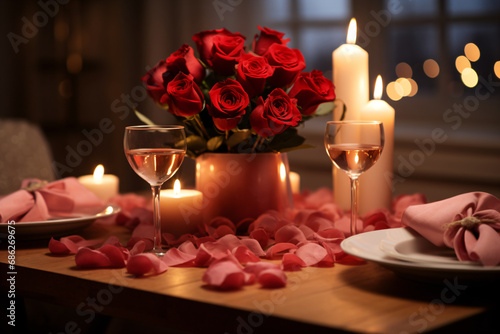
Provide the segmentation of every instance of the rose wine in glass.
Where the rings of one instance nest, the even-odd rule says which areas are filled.
[[[350,224],[351,235],[357,234],[357,205],[358,207],[357,191],[359,182],[358,179],[361,174],[370,168],[376,163],[382,152],[384,144],[384,132],[382,123],[375,121],[333,121],[327,123],[325,134],[325,147],[328,155],[336,167],[346,172],[350,179],[351,183],[351,226]]]
[[[186,138],[183,126],[158,126],[142,125],[140,126],[130,126],[125,128],[124,143],[124,150],[128,161],[133,170],[142,178],[150,184],[153,196],[153,214],[154,226],[153,247],[152,252],[159,256],[163,256],[165,253],[161,245],[160,189],[163,183],[172,177],[181,165],[186,152]]]

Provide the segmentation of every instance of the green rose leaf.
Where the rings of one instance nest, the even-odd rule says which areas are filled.
[[[278,135],[276,135],[269,145],[270,148],[275,151],[279,151],[284,152],[285,149],[288,149],[293,147],[300,146],[305,142],[305,138],[299,135],[296,128],[290,127]]]
[[[222,144],[224,140],[224,137],[222,136],[211,137],[207,142],[207,149],[210,151],[216,151]]]
[[[323,116],[328,114],[332,112],[335,106],[335,103],[333,102],[327,102],[320,104],[317,108],[314,114],[314,115],[319,116]]]
[[[136,115],[139,119],[141,121],[145,124],[148,125],[154,125],[156,124],[143,114],[138,111],[134,108],[134,111]]]
[[[244,130],[236,132],[229,137],[227,141],[227,145],[231,148],[236,146],[240,143],[246,140],[252,135],[251,130],[247,129],[245,130]]]
[[[199,136],[193,135],[189,135],[186,139],[188,150],[196,154],[198,152],[202,152],[206,150],[207,148],[207,141],[203,138]]]

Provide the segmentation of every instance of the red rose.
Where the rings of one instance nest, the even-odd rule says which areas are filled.
[[[304,115],[312,115],[316,110],[319,104],[333,101],[335,97],[334,87],[332,82],[324,77],[322,71],[314,70],[310,73],[304,72],[299,74],[292,88],[289,93],[289,97],[297,99],[297,104],[302,108],[301,113]]]
[[[214,69],[215,72],[222,75],[230,75],[234,73],[234,68],[240,55],[244,52],[245,37],[239,33],[232,33],[225,28],[223,29],[205,31],[198,33],[193,36],[193,40],[196,44],[201,59]]]
[[[274,43],[269,48],[265,55],[268,60],[270,65],[274,67],[275,71],[273,76],[267,81],[277,87],[287,87],[292,84],[299,73],[306,67],[304,58],[301,52],[296,49],[292,49],[280,44]]]
[[[259,55],[264,55],[270,46],[275,43],[285,45],[291,40],[289,39],[282,39],[284,33],[273,30],[266,27],[263,28],[258,25],[258,29],[261,31],[260,36],[257,33],[255,36],[252,44],[252,48],[253,52]]]
[[[236,80],[228,79],[223,82],[219,82],[215,84],[209,93],[211,101],[211,106],[207,106],[209,114],[212,116],[215,126],[222,131],[227,131],[236,127],[241,118],[245,113],[245,109],[250,102],[247,94],[241,85]]]
[[[171,72],[175,75],[180,72],[187,74],[191,74],[196,82],[199,83],[204,79],[205,75],[205,70],[204,68],[195,56],[192,48],[188,45],[184,44],[175,52],[170,55],[166,60],[166,67],[167,71]]]
[[[265,102],[260,96],[256,107],[252,112],[250,116],[251,127],[262,137],[267,137],[278,134],[282,132],[291,126],[296,126],[302,117],[295,103],[295,99],[291,99],[282,89],[278,88],[272,91],[268,96]]]
[[[163,74],[167,71],[166,64],[166,60],[161,60],[158,64],[146,73],[141,79],[146,86],[147,91],[148,95],[157,103],[161,105],[160,100],[162,96],[165,92],[165,88],[163,78]]]
[[[266,58],[249,54],[243,54],[240,58],[237,67],[236,77],[250,97],[253,97],[262,93],[265,87],[266,79],[272,76],[274,72],[274,70],[269,64]]]
[[[202,110],[204,101],[203,94],[197,84],[193,81],[193,77],[182,72],[179,72],[172,81],[168,83],[166,92],[161,99],[161,103],[166,103],[169,107],[169,111],[176,116],[185,117],[196,115]]]

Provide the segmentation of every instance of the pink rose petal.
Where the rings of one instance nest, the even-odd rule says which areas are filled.
[[[237,258],[238,262],[243,264],[251,262],[259,262],[260,258],[255,255],[247,246],[243,245],[242,245],[238,247],[234,249],[233,248],[232,254]]]
[[[254,229],[250,234],[250,237],[258,241],[261,247],[261,248],[265,248],[268,246],[269,242],[269,234],[262,228],[256,228],[258,229]]]
[[[282,269],[285,271],[300,271],[302,267],[307,267],[307,264],[299,257],[295,254],[287,253],[283,255],[282,264]]]
[[[198,252],[194,260],[194,265],[200,267],[206,267],[210,265],[214,260],[220,259],[230,254],[229,250],[226,246],[216,242],[206,242],[201,244],[199,248]]]
[[[257,277],[259,276],[262,271],[269,269],[280,269],[280,265],[271,262],[267,262],[261,261],[263,262],[253,263],[247,264],[245,268],[244,269],[245,272],[253,274]]]
[[[285,225],[275,232],[275,241],[278,243],[285,243],[298,244],[307,240],[304,234],[297,226],[293,225]]]
[[[267,254],[266,253],[262,248],[259,242],[258,241],[251,238],[245,238],[245,237],[241,239],[242,244],[249,248],[257,257],[263,257]]]
[[[264,288],[280,288],[286,286],[287,278],[284,272],[280,269],[267,269],[262,271],[258,277],[257,282]]]
[[[78,267],[93,268],[98,268],[109,267],[111,266],[111,262],[108,256],[97,250],[93,250],[89,248],[80,248],[75,256],[75,262]]]
[[[293,244],[289,243],[277,243],[269,248],[266,253],[266,258],[271,259],[273,259],[277,257],[281,257],[284,253],[297,249],[297,246]]]
[[[308,243],[298,248],[295,254],[299,257],[309,266],[321,265],[321,266],[329,264],[333,265],[333,259],[330,255],[325,248],[315,243]]]
[[[246,281],[248,280],[247,276],[241,267],[237,264],[232,261],[218,261],[209,266],[202,278],[202,281],[206,283],[210,286],[218,288],[224,290],[231,290],[238,289],[245,285]]]
[[[192,255],[196,256],[196,255],[198,251],[192,241],[186,241],[179,245],[178,247],[179,251]]]
[[[156,275],[160,274],[168,270],[168,265],[159,258],[155,254],[149,253],[142,253],[130,257],[126,267],[128,273],[137,276],[141,276],[145,275],[149,273]]]
[[[229,234],[225,235],[219,239],[217,241],[221,244],[227,247],[227,249],[232,250],[235,248],[236,248],[242,244],[241,240],[236,236],[233,234]]]
[[[99,239],[93,240],[87,240],[82,237],[78,235],[70,235],[72,236],[63,237],[58,241],[53,238],[49,241],[49,249],[51,253],[56,254],[62,255],[71,253],[74,254],[77,252],[80,247],[91,247],[97,245],[103,241]]]
[[[125,267],[127,261],[130,255],[128,250],[125,248],[120,246],[110,245],[109,244],[101,247],[97,250],[103,254],[108,257],[110,263],[109,266],[119,268]]]
[[[176,248],[172,248],[167,251],[162,260],[170,267],[177,266],[193,266],[196,256],[192,254],[185,253]]]
[[[137,241],[130,250],[129,252],[131,256],[144,252],[146,248],[146,244],[145,241],[141,240]]]

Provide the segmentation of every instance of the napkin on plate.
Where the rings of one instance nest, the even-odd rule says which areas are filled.
[[[454,249],[459,261],[476,261],[481,263],[485,266],[495,266],[500,264],[500,200],[490,194],[482,192],[471,192],[428,204],[416,205],[408,207],[402,216],[402,223],[414,229],[424,237],[437,246],[446,246]]]
[[[36,179],[28,179],[23,181],[21,189],[0,199],[0,222],[5,223],[10,220],[21,222],[44,221],[50,218],[59,217],[68,217],[91,213],[92,212],[97,213],[99,209],[103,208],[104,203],[93,193],[86,188],[74,177],[70,177],[59,180],[49,183],[45,183]]]

